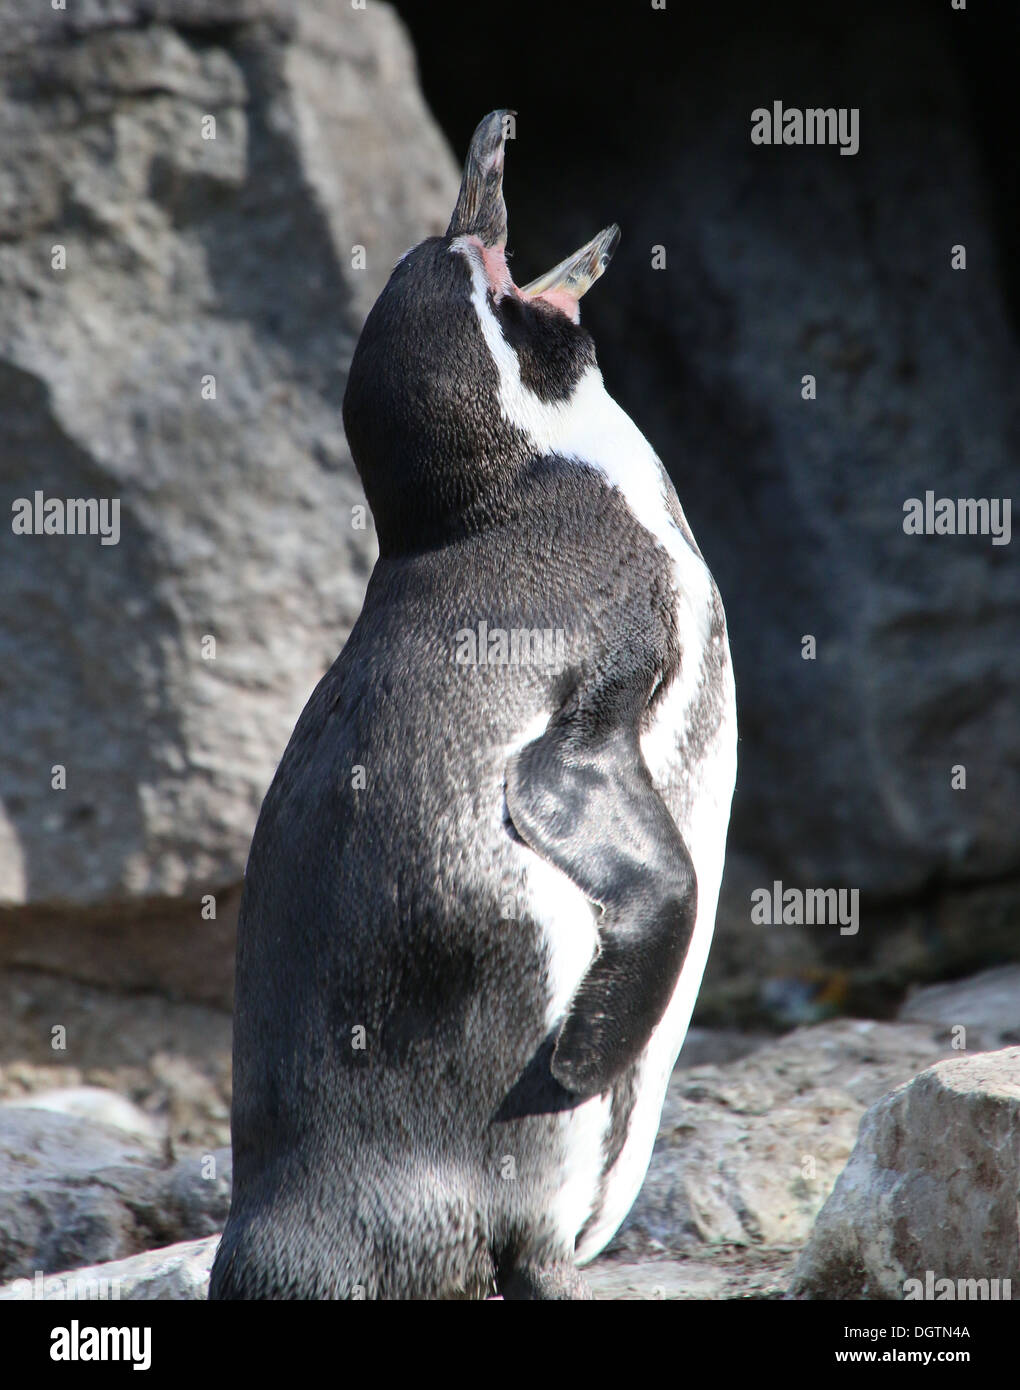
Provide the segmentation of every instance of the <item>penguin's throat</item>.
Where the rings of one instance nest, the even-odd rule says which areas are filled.
[[[526,302],[541,301],[565,315],[573,322],[579,322],[579,299],[564,288],[556,288],[532,295],[525,295],[514,283],[507,262],[504,246],[486,246],[479,237],[471,235],[467,238],[479,251],[488,287],[497,303],[509,293]]]

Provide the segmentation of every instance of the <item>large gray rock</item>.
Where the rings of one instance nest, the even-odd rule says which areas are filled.
[[[0,1113],[0,1273],[7,1278],[106,1260],[144,1248],[147,1242],[135,1216],[149,1198],[160,1159],[158,1147],[109,1128],[66,1115],[6,1106]]]
[[[194,1301],[207,1299],[210,1270],[220,1236],[216,1234],[197,1240],[178,1243],[118,1260],[69,1270],[38,1280],[33,1276],[13,1280],[0,1288],[0,1301],[24,1301],[35,1298],[51,1301],[69,1300]]]
[[[796,1251],[809,1234],[815,1219],[851,1153],[861,1119],[870,1103],[945,1053],[930,1027],[848,1020],[801,1029],[728,1065],[677,1069],[671,1081],[646,1182],[610,1250],[631,1255],[664,1252],[704,1258],[708,1249],[731,1246],[776,1251]]]
[[[231,1171],[229,1150],[187,1157],[170,1165],[162,1145],[137,1134],[59,1111],[8,1104],[0,1107],[0,1277],[33,1276],[115,1259],[182,1238],[203,1236],[221,1227],[229,1205]]]
[[[939,1296],[1020,1298],[1020,1047],[941,1062],[878,1102],[865,1116],[854,1152],[823,1209],[796,1268],[792,1289],[799,1297],[821,1299],[895,1299]],[[990,1281],[984,1285],[960,1285],[960,1281]]]
[[[905,1021],[935,1024],[958,1050],[985,1051],[1020,1042],[1020,966],[1003,966],[962,980],[915,990],[900,1008],[898,1017]]]
[[[374,555],[373,531],[351,525],[362,494],[341,431],[344,373],[364,314],[401,252],[424,235],[444,229],[458,186],[455,166],[418,93],[411,47],[389,7],[261,0],[95,0],[57,13],[44,5],[28,24],[6,4],[0,12],[0,121],[7,135],[0,179],[0,514],[6,534],[0,546],[0,663],[5,671],[0,709],[0,902],[77,907],[198,895],[240,881],[257,809],[301,706],[351,628]],[[98,536],[12,535],[12,503],[41,489],[47,498],[120,499],[120,543],[103,546]],[[100,952],[81,946],[74,973],[135,984],[146,975],[144,950],[124,950],[123,932]],[[191,908],[192,938],[168,931],[178,963],[172,982],[204,972],[200,937],[215,929]],[[15,918],[20,963],[61,969],[61,950],[48,945],[45,919],[31,942]],[[51,790],[51,768],[66,767],[66,790]],[[55,245],[66,247],[66,269],[50,268]],[[203,399],[203,378],[215,375],[215,399]],[[215,139],[202,138],[206,118],[215,117]]]

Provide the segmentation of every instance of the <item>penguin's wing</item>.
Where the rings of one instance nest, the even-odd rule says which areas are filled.
[[[514,755],[507,768],[506,797],[510,819],[524,843],[565,873],[602,911],[599,928],[600,950],[576,990],[555,1046],[551,1064],[552,1075],[576,1095],[603,1093],[642,1052],[672,997],[690,942],[696,918],[697,886],[692,858],[673,819],[656,790],[640,752],[637,718],[605,724],[605,700],[584,711],[576,706],[553,717],[544,734]]]

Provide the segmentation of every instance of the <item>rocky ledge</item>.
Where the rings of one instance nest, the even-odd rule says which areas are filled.
[[[846,1019],[800,1028],[775,1040],[698,1029],[671,1082],[649,1175],[625,1225],[588,1274],[597,1299],[874,1298],[933,1297],[924,1280],[995,1280],[998,1297],[1020,1296],[1016,1213],[1020,1186],[1020,1046],[1004,1046],[1020,1013],[1020,967],[1009,967],[915,993],[893,1023]],[[203,1299],[213,1252],[229,1205],[230,1150],[188,1140],[169,1125],[169,1111],[184,1102],[177,1093],[145,1109],[110,1088],[50,1085],[0,1104],[0,1299],[117,1296],[124,1299]]]

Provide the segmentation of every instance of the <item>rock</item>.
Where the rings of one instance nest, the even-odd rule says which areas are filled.
[[[724,1279],[714,1268],[694,1267],[694,1262],[648,1260],[641,1262],[608,1261],[597,1262],[584,1270],[584,1275],[596,1300],[652,1301],[673,1300],[685,1297],[718,1297]]]
[[[159,1151],[154,1144],[89,1121],[60,1113],[6,1106],[0,1109],[0,1278],[31,1274],[37,1269],[48,1271],[111,1259],[149,1245],[148,1223],[138,1217],[152,1198]]]
[[[63,982],[87,982],[136,996],[139,991],[159,991],[171,1000],[189,999],[226,1010],[232,1005],[234,952],[240,887],[212,894],[205,910],[215,910],[215,918],[206,921],[202,906],[188,898],[151,900],[143,904],[107,903],[88,908],[0,907],[0,968],[50,972]]]
[[[751,1033],[736,1029],[704,1028],[695,1026],[688,1029],[677,1065],[685,1069],[709,1063],[725,1064],[740,1059],[772,1039],[772,1035],[763,1032]]]
[[[17,1102],[40,1092],[89,1085],[130,1097],[168,1137],[174,1152],[191,1149],[210,1152],[229,1143],[229,1107],[231,1091],[231,1021],[228,1013],[198,1004],[164,999],[152,994],[122,994],[39,971],[0,971],[0,1016],[5,1021],[0,1042],[0,1098]],[[54,1047],[53,1027],[63,1028],[58,1051]]]
[[[162,1190],[168,1226],[180,1234],[207,1235],[221,1231],[229,1209],[232,1178],[232,1155],[229,1146],[209,1154],[191,1155],[178,1161],[169,1174]]]
[[[189,1058],[161,1052],[153,1056],[150,1066],[155,1082],[167,1097],[169,1124],[178,1144],[188,1147],[209,1143],[209,1136],[229,1134],[229,1105],[220,1085]],[[228,1142],[220,1137],[220,1144]]]
[[[742,1251],[753,1267],[717,1279],[720,1298],[742,1288],[763,1295],[776,1283],[783,1256],[798,1249],[851,1151],[865,1107],[945,1052],[928,1026],[841,1021],[798,1030],[732,1061],[678,1069],[672,1080],[650,1171],[635,1206],[607,1255],[614,1266],[666,1255],[692,1261],[685,1276],[691,1289],[708,1289],[698,1263],[716,1265],[719,1250]],[[229,1205],[230,1157],[228,1149],[188,1152],[172,1167],[150,1149],[143,1150],[126,1180],[104,1146],[91,1161],[87,1132],[76,1141],[79,1160],[103,1173],[85,1183],[69,1180],[57,1151],[32,1176],[40,1222],[21,1233],[16,1266],[2,1266],[9,1275],[116,1257],[172,1240],[204,1235],[220,1228]],[[21,1230],[25,1220],[24,1175],[15,1171],[5,1184],[11,1230]],[[193,1064],[157,1054],[153,1062],[167,1084],[191,1085]],[[96,1202],[101,1203],[100,1246],[82,1250],[76,1232]],[[44,1140],[51,1125],[78,1123],[67,1116],[20,1110],[34,1116]],[[46,1233],[60,1226],[74,1243],[54,1246]],[[18,1106],[0,1107],[0,1124],[19,1113]],[[70,1215],[58,1221],[49,1214],[70,1202]],[[762,1283],[754,1271],[756,1258],[767,1260]]]
[[[907,1294],[930,1298],[938,1280],[951,1280],[955,1297],[995,1296],[991,1282],[984,1291],[960,1292],[959,1280],[998,1281],[997,1297],[1020,1299],[1020,1251],[1017,1216],[1020,1193],[1020,1047],[944,1060],[876,1103],[864,1118],[853,1154],[820,1214],[796,1268],[792,1289],[797,1297],[819,1299],[903,1299]]]
[[[649,1174],[632,1212],[608,1251],[585,1271],[597,1299],[780,1297],[805,1238],[821,1251],[798,1265],[799,1296],[851,1297],[865,1257],[854,1243],[859,1236],[868,1258],[887,1261],[866,1287],[887,1289],[892,1256],[900,1289],[908,1268],[947,1277],[1012,1277],[1012,1265],[975,1275],[975,1253],[993,1248],[1010,1229],[1010,1186],[1020,1169],[1020,1049],[932,1063],[947,1051],[937,1027],[844,1020],[801,1029],[728,1062],[692,1066],[674,1073]],[[119,1262],[116,1277],[125,1279],[123,1297],[203,1297],[213,1247],[203,1241],[171,1250],[151,1248],[182,1237],[217,1236],[230,1202],[231,1152],[193,1153],[168,1166],[150,1146],[105,1126],[8,1104],[0,1107],[0,1228],[5,1234],[0,1271],[8,1278],[147,1251]],[[964,1176],[951,1194],[960,1211],[932,1185],[958,1169]],[[925,1223],[942,1227],[939,1248],[923,1244]],[[952,1242],[960,1244],[961,1263],[946,1263]],[[114,1277],[105,1265],[86,1277]],[[967,1244],[956,1228],[972,1230]]]
[[[99,1],[2,25],[0,119],[10,138],[0,180],[0,516],[20,497],[93,498],[119,501],[119,543],[104,546],[99,536],[10,535],[0,548],[3,806],[0,812],[0,891],[8,907],[29,905],[0,931],[0,959],[130,986],[205,991],[214,955],[216,997],[223,998],[231,957],[230,923],[202,915],[200,897],[239,884],[258,807],[301,707],[353,625],[376,548],[372,529],[354,525],[363,496],[340,428],[344,373],[364,314],[401,252],[446,225],[458,185],[457,169],[417,90],[410,44],[390,8],[214,0]],[[51,269],[54,245],[66,248],[66,269]],[[66,790],[53,790],[56,766],[66,768]],[[164,930],[144,932],[145,918],[163,916]]]
[[[56,1111],[7,1104],[0,1107],[0,1277],[27,1276],[112,1260],[179,1239],[204,1235],[222,1226],[229,1205],[230,1161],[228,1152],[189,1157],[168,1165],[161,1145],[104,1124]]]
[[[125,1300],[204,1300],[207,1296],[210,1269],[220,1237],[218,1233],[200,1240],[183,1242],[121,1260],[68,1271],[40,1282],[25,1277],[0,1287],[0,1302],[39,1297],[47,1300],[98,1297]],[[692,1260],[600,1261],[584,1270],[596,1300],[664,1300],[747,1297],[774,1298],[781,1296],[789,1262],[780,1257],[758,1258],[744,1256],[712,1265]]]
[[[739,1298],[779,1298],[784,1295],[794,1257],[785,1253],[740,1251],[714,1256],[713,1260],[648,1258],[638,1261],[602,1259],[585,1268],[584,1273],[596,1300],[651,1301],[723,1300]]]
[[[945,1053],[927,1026],[844,1020],[801,1029],[728,1065],[678,1069],[672,1078],[648,1175],[632,1210],[610,1248],[611,1253],[704,1255],[713,1246],[746,1246],[762,1250],[795,1251],[804,1240],[852,1150],[861,1117],[870,1103]]]
[[[128,26],[141,20],[178,23],[198,28],[237,23],[241,21],[276,16],[280,11],[273,0],[144,0],[77,0],[65,9],[52,5],[25,11],[18,0],[0,0],[0,53],[16,53],[29,44],[65,42],[69,36],[76,37],[97,30]]]
[[[1020,966],[1003,966],[966,979],[913,991],[897,1014],[902,1020],[938,1025],[942,1036],[952,1039],[955,1030],[964,1029],[964,1033],[955,1032],[963,1051],[993,1050],[1020,1041]]]
[[[49,1090],[45,1090],[10,1101],[0,1102],[0,1111],[11,1107],[37,1109],[68,1115],[95,1122],[129,1136],[149,1141],[157,1144],[166,1137],[166,1126],[124,1097],[111,1090],[99,1087],[81,1085]]]
[[[12,1281],[0,1288],[0,1301],[17,1301],[40,1296],[45,1300],[95,1298],[140,1301],[169,1300],[186,1301],[206,1300],[210,1270],[219,1238],[218,1234],[198,1240],[182,1242],[163,1248],[147,1251],[124,1259],[71,1270],[44,1280],[40,1294],[36,1279],[24,1278]]]
[[[907,495],[1008,496],[1018,434],[1017,349],[997,267],[1010,265],[998,189],[986,187],[983,141],[998,123],[967,120],[961,51],[948,30],[867,2],[867,21],[720,34],[721,16],[705,13],[679,58],[649,25],[626,26],[608,56],[598,29],[574,39],[576,84],[518,72],[520,158],[509,160],[508,186],[519,279],[543,270],[614,215],[625,224],[611,276],[586,307],[610,386],[664,455],[726,598],[741,696],[742,760],[719,923],[701,1007],[754,1024],[790,1020],[788,976],[805,963],[851,971],[850,1011],[894,1008],[890,992],[1014,954],[1020,859],[1009,811],[1017,803],[1020,735],[1007,697],[1019,673],[1008,550],[976,537],[905,536],[901,511]],[[344,372],[361,319],[396,256],[424,233],[443,229],[456,186],[456,167],[418,91],[413,52],[386,4],[359,11],[314,0],[82,0],[63,11],[0,2],[0,120],[12,136],[0,176],[0,514],[44,484],[50,495],[118,499],[122,538],[17,536],[0,549],[0,656],[9,675],[1,712],[0,962],[228,1003],[237,890],[255,812],[298,710],[353,621],[374,550],[372,535],[349,524],[361,497],[338,422]],[[882,112],[857,154],[753,147],[748,125],[765,79],[794,91],[822,85]],[[436,12],[408,5],[432,102],[461,149],[486,103],[464,77],[463,33],[488,51],[502,22],[455,1]],[[860,938],[749,923],[749,893],[779,877],[792,886],[850,886],[863,894]],[[966,275],[948,270],[948,246],[967,244]],[[801,633],[818,638],[817,660],[802,660]],[[817,377],[817,400],[800,398],[803,373]],[[653,270],[650,247],[668,253],[667,272]],[[966,792],[949,784],[955,765],[967,768]],[[53,247],[67,249],[66,270],[52,270]]]

